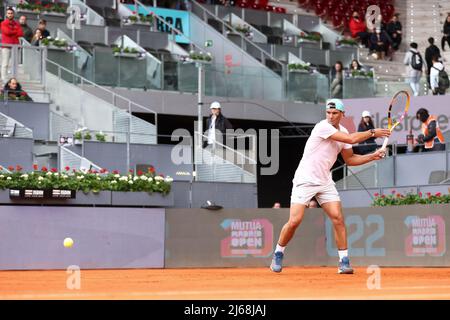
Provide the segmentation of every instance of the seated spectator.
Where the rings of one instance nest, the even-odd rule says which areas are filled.
[[[32,101],[32,100],[24,90],[22,90],[20,83],[18,83],[17,79],[13,78],[11,78],[5,85],[3,89],[3,95],[7,95],[9,100],[10,99],[15,100],[19,100]]]
[[[330,86],[331,88],[331,97],[334,98],[338,98],[342,99],[343,95],[343,66],[341,61],[337,61],[335,64],[335,77],[332,82]]]
[[[31,40],[30,44],[33,46],[39,46],[42,39],[42,33],[40,29],[36,29],[36,30]]]
[[[362,68],[362,67],[358,60],[357,59],[353,59],[349,67],[350,71],[350,72],[354,70],[361,70]]]
[[[386,34],[381,31],[381,28],[376,28],[375,32],[370,36],[369,43],[370,43],[369,48],[372,53],[374,58],[378,60],[383,59],[384,59],[384,57],[388,55],[389,45],[389,41],[386,35]]]
[[[44,19],[41,19],[38,24],[38,28],[41,32],[42,36],[42,38],[48,38],[50,36],[50,32],[46,29],[47,23],[48,22]]]
[[[373,129],[375,129],[370,112],[365,110],[362,114],[361,120],[358,126],[358,132],[364,132]],[[357,152],[362,155],[374,152],[376,150],[377,146],[375,138],[370,138],[360,143],[356,149],[360,152]]]
[[[396,13],[391,20],[387,25],[386,30],[392,41],[392,49],[396,51],[398,50],[402,40],[402,26],[399,20],[398,19],[399,15],[400,14]]]
[[[366,29],[366,25],[364,21],[360,19],[359,14],[357,11],[353,12],[353,13],[352,17],[349,22],[349,27],[351,34],[352,38],[358,38],[360,39],[362,44],[366,47],[368,47],[368,44],[369,34]]]

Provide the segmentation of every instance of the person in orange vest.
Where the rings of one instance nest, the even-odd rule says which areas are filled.
[[[421,128],[422,134],[419,135],[417,140],[420,144],[424,144],[424,151],[440,151],[445,150],[445,141],[442,133],[439,127],[439,125],[435,116],[429,114],[428,110],[424,108],[420,108],[416,114],[416,119],[421,120],[422,124]]]

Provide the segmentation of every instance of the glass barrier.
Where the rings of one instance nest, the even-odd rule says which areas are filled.
[[[318,102],[323,102],[329,98],[329,81],[328,76],[317,72],[312,73],[308,72],[288,72],[287,89],[287,99],[291,101]]]

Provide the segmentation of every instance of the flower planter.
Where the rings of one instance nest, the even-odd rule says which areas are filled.
[[[298,43],[319,43],[320,41],[308,39],[300,38],[298,39]]]
[[[120,206],[157,207],[170,207],[174,205],[174,199],[172,191],[167,195],[164,196],[160,193],[134,192],[120,192],[112,191],[112,197],[111,204],[114,206]]]
[[[111,191],[101,191],[95,194],[91,192],[86,194],[81,191],[77,191],[75,199],[10,199],[9,190],[0,190],[0,204],[29,204],[50,205],[54,204],[65,205],[111,205]]]
[[[16,11],[18,12],[16,13],[23,13],[34,14],[38,14],[41,12],[39,11],[35,11],[27,9],[22,9],[18,8]]]
[[[53,12],[49,11],[45,11],[41,13],[44,15],[50,16],[61,17],[66,17],[66,14],[65,13]]]
[[[48,45],[47,48],[51,50],[60,51],[66,51],[67,47],[68,46],[60,47],[52,45]]]
[[[310,73],[310,72],[309,70],[299,69],[297,70],[289,70],[290,73]]]
[[[140,54],[141,53],[116,53],[118,52],[114,53],[115,58],[116,57],[129,58],[139,58]]]

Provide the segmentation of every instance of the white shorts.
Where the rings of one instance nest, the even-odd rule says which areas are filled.
[[[334,183],[329,184],[324,186],[322,185],[314,185],[306,183],[302,183],[293,186],[291,197],[291,203],[298,204],[303,204],[308,206],[312,198],[315,197],[319,204],[322,205],[323,203],[330,202],[341,201],[338,193],[334,184]]]

